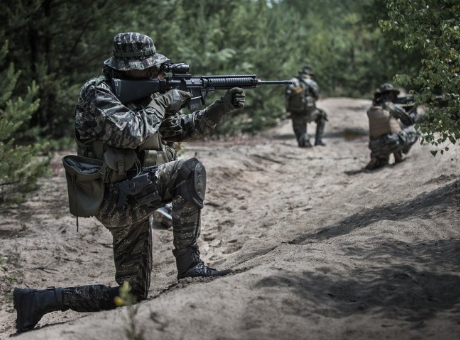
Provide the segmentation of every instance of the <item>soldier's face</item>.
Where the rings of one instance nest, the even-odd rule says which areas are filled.
[[[154,66],[147,69],[141,70],[130,70],[126,71],[126,75],[130,78],[137,79],[163,79],[165,75],[164,72],[160,71],[157,67]]]
[[[165,77],[165,73],[159,69],[155,66],[154,66],[146,70],[150,71],[149,72],[148,76],[149,78],[147,79],[162,79]]]
[[[162,71],[159,71],[155,77],[151,79],[157,78],[158,79],[162,79],[164,78],[166,74]]]

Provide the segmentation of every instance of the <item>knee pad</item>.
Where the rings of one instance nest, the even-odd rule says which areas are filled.
[[[324,110],[320,109],[317,108],[317,116],[315,120],[315,123],[320,124],[320,123],[325,124],[326,121],[328,121],[327,114]]]
[[[176,194],[180,195],[186,200],[194,204],[199,208],[203,208],[203,204],[205,196],[206,186],[206,172],[205,168],[202,163],[195,158],[191,158],[183,163],[178,170],[179,174],[177,180]]]

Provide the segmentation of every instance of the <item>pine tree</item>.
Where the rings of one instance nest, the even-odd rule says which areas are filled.
[[[21,73],[20,71],[16,71],[13,64],[5,65],[5,58],[8,52],[8,41],[6,41],[0,51],[0,204],[9,201],[17,201],[21,199],[23,193],[35,188],[38,178],[44,175],[48,169],[49,157],[44,156],[38,157],[46,145],[41,144],[23,145],[18,145],[15,140],[14,135],[20,126],[28,121],[39,105],[39,100],[34,98],[39,90],[34,81],[27,89],[27,95],[23,98],[14,96],[14,90]]]

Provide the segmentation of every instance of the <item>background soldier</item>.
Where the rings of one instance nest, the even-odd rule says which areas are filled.
[[[312,79],[313,73],[311,66],[305,65],[299,73],[299,76],[291,79],[292,84],[287,86],[285,91],[286,103],[286,110],[290,113],[293,125],[293,128],[299,147],[312,147],[307,132],[307,123],[316,122],[317,126],[316,125],[315,145],[325,146],[322,140],[325,124],[327,120],[327,115],[325,111],[316,107],[316,102],[319,98],[319,85]]]
[[[164,151],[164,141],[177,142],[202,138],[210,133],[227,113],[243,107],[245,100],[244,90],[237,88],[230,89],[225,95],[205,109],[187,115],[175,113],[192,97],[188,92],[172,90],[162,95],[152,96],[124,105],[116,97],[110,85],[112,76],[127,79],[150,79],[163,77],[159,66],[169,59],[157,52],[151,38],[138,33],[120,33],[114,37],[113,56],[104,63],[103,75],[89,80],[81,89],[75,112],[75,123],[78,154],[87,158],[102,160],[105,168],[105,195],[95,217],[112,233],[117,286],[92,285],[40,290],[15,288],[13,295],[15,308],[17,312],[16,328],[19,333],[34,328],[44,314],[54,311],[70,309],[81,312],[88,312],[112,309],[116,307],[114,299],[119,293],[119,287],[126,281],[130,284],[131,292],[139,301],[147,298],[152,268],[152,232],[148,218],[158,208],[172,201],[173,237],[174,253],[178,272],[177,278],[220,276],[228,274],[230,270],[219,271],[206,266],[201,259],[197,241],[200,234],[200,217],[206,190],[206,173],[202,164],[195,158],[170,162],[151,167],[145,166],[151,150],[155,156],[161,156]],[[134,188],[139,182],[142,190],[132,195],[124,195],[125,188]]]
[[[417,118],[417,114],[416,107],[413,107],[408,111],[393,103],[400,92],[392,84],[386,83],[380,86],[374,94],[374,99],[372,105],[367,112],[369,120],[369,130],[370,136],[369,147],[371,151],[371,160],[364,169],[372,170],[382,167],[388,164],[390,155],[393,154],[395,163],[403,161],[403,154],[407,154],[412,146],[417,140],[419,135],[413,126]]]

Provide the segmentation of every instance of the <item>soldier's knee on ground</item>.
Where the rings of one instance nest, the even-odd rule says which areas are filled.
[[[178,170],[179,175],[178,176],[175,184],[176,188],[175,194],[182,196],[186,200],[194,204],[199,208],[202,208],[205,197],[206,185],[206,171],[204,165],[195,158],[192,158],[184,162],[183,162]]]
[[[398,151],[393,153],[395,163],[399,163],[403,161],[403,158],[402,151]]]
[[[298,146],[304,148],[311,148],[312,146],[312,145],[307,134],[305,134],[301,136],[298,141]]]

